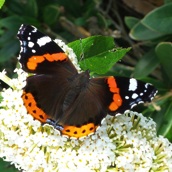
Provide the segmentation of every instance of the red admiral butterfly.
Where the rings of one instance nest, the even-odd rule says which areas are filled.
[[[150,84],[141,82],[133,78],[130,79],[122,77],[116,77],[112,76],[95,78],[90,78],[89,71],[78,73],[76,69],[68,57],[58,45],[49,37],[45,35],[32,26],[26,25],[22,25],[19,30],[18,35],[21,44],[21,48],[19,60],[24,71],[36,74],[27,78],[26,86],[23,89],[23,93],[22,98],[25,106],[29,114],[42,123],[48,123],[52,125],[61,132],[62,135],[78,138],[88,135],[95,132],[98,126],[100,126],[102,119],[106,117],[107,114],[114,116],[132,108],[137,104],[151,101],[157,92],[157,90]]]

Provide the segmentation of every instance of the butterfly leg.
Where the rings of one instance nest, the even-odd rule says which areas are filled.
[[[60,131],[60,132],[64,129],[63,126],[62,126],[58,124],[56,124],[58,123],[53,120],[49,118],[46,119],[46,124],[48,124],[52,126],[56,129]]]

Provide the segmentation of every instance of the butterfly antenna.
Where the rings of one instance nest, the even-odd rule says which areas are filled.
[[[84,54],[85,56],[84,51],[83,45],[82,38],[80,38],[80,46],[81,52],[79,61],[80,61],[84,60],[84,65],[86,68],[86,64],[84,59],[85,58]]]
[[[82,38],[80,38],[80,47],[81,51],[80,60],[78,61],[82,61],[84,58],[84,51],[82,42]]]

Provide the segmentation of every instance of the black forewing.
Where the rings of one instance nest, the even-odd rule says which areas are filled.
[[[17,37],[19,38],[21,46],[20,54],[19,59],[20,63],[22,66],[23,70],[27,71],[25,72],[35,73],[39,73],[37,74],[44,73],[49,73],[53,72],[52,68],[54,68],[58,67],[60,63],[58,61],[56,62],[54,61],[53,63],[46,60],[42,63],[39,63],[38,67],[34,70],[30,70],[27,66],[28,59],[33,56],[43,56],[46,54],[50,54],[50,55],[58,53],[64,53],[62,49],[48,36],[47,36],[38,30],[34,27],[29,25],[21,25],[21,26],[18,32]],[[38,43],[41,39],[42,41],[42,43]],[[71,66],[74,64],[70,64]]]
[[[38,107],[40,108],[48,115],[52,118],[56,117],[56,121],[62,114],[61,109],[65,95],[68,91],[70,84],[73,79],[78,74],[76,69],[68,57],[62,61],[50,61],[46,60],[42,63],[39,63],[35,70],[31,70],[27,68],[27,64],[28,60],[31,56],[42,56],[45,54],[64,53],[62,49],[49,37],[45,35],[32,26],[26,25],[22,25],[19,30],[18,37],[21,43],[20,59],[19,60],[21,64],[23,69],[27,72],[35,73],[35,75],[28,77],[24,91],[27,93],[32,93],[33,96],[36,102]],[[41,46],[36,42],[43,37],[47,37],[49,41],[45,43],[45,44]],[[33,47],[30,47],[29,42],[34,43]]]

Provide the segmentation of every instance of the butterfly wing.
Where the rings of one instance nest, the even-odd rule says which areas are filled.
[[[86,84],[85,88],[82,88],[80,92],[77,95],[74,101],[71,102],[69,107],[63,111],[65,115],[62,117],[61,122],[65,125],[75,125],[80,126],[84,124],[92,122],[93,124],[94,122],[96,126],[100,124],[102,119],[106,116],[107,111],[106,108],[109,103],[110,103],[111,99],[111,93],[109,92],[107,84],[105,84],[105,79],[103,78],[95,78],[88,81],[90,82]]]
[[[47,36],[39,31],[34,27],[29,25],[21,25],[21,26],[18,32],[17,37],[19,38],[21,46],[19,61],[22,66],[23,70],[30,73],[43,74],[50,74],[57,73],[61,74],[60,71],[67,70],[68,74],[73,75],[77,73],[77,72],[74,66],[60,47],[48,36]]]
[[[24,89],[23,88],[24,92],[22,97],[29,114],[31,114],[34,118],[39,120],[44,123],[46,122],[47,118],[55,119],[54,118],[56,115],[55,120],[57,121],[63,113],[62,114],[62,109],[64,98],[66,93],[69,88],[70,82],[66,79],[59,77],[55,77],[51,75],[35,75],[27,78],[27,83]]]
[[[102,120],[107,114],[107,110],[106,108],[110,102],[111,94],[108,90],[108,87],[106,83],[105,85],[105,79],[103,78],[96,78],[92,79],[87,83],[85,85],[77,95],[74,101],[65,109],[64,114],[59,122],[64,126],[64,129],[62,130],[62,134],[65,135],[72,137],[78,138],[86,136],[91,134],[95,132],[100,125]]]
[[[85,89],[81,91],[77,98],[66,111],[64,116],[62,116],[61,121],[64,125],[64,129],[62,133],[69,136],[78,137],[84,136],[89,134],[95,132],[97,127],[101,124],[102,119],[108,114],[115,116],[115,115],[124,113],[128,110],[132,109],[136,105],[146,102],[150,102],[155,95],[156,95],[157,91],[151,84],[141,82],[133,78],[115,77],[111,76],[106,78],[95,78],[91,79],[88,85]],[[90,123],[93,124],[90,128]],[[74,127],[77,125],[79,127]]]
[[[116,111],[111,110],[111,108],[110,107],[108,113],[112,115],[121,114],[131,109],[135,106],[141,103],[149,102],[154,98],[157,93],[157,89],[153,86],[151,84],[140,81],[133,78],[117,77],[113,77],[114,80],[119,90],[119,95],[121,100],[121,104],[120,105],[116,110]],[[115,101],[115,97],[116,93],[114,93],[113,96],[113,101]],[[107,79],[111,78],[112,80],[112,77],[110,77]],[[113,82],[112,85],[113,87]]]
[[[20,63],[25,71],[30,73],[34,73],[35,75],[28,77],[25,88],[23,88],[23,95],[22,97],[27,110],[30,115],[44,123],[50,115],[53,119],[55,113],[56,114],[62,115],[61,111],[62,103],[63,105],[63,100],[73,78],[78,74],[76,69],[67,56],[59,46],[49,37],[45,35],[32,26],[26,25],[22,25],[19,30],[18,35],[17,35],[20,41],[21,45],[21,49],[19,59]],[[59,118],[56,116],[57,120]]]

